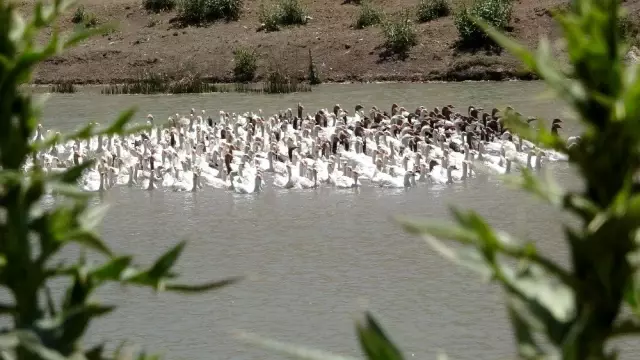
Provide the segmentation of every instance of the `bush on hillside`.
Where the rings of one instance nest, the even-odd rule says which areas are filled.
[[[229,21],[237,21],[240,17],[242,12],[243,0],[180,0],[178,8],[180,20],[186,24],[202,24],[223,19]]]
[[[262,23],[261,28],[268,32],[273,31],[278,31],[281,26],[306,25],[308,17],[304,8],[298,0],[279,0],[279,2],[267,4],[263,3],[260,7],[259,21]]]
[[[635,19],[630,16],[626,16],[621,18],[618,24],[620,34],[623,39],[627,41],[630,45],[635,46],[640,46],[640,37],[639,39],[640,31],[640,27]]]
[[[495,28],[503,31],[508,28],[512,14],[512,0],[475,0],[470,7],[464,6],[455,13],[454,23],[458,31],[459,35],[458,45],[462,48],[478,48],[492,46],[494,43],[486,33],[474,22],[474,18],[480,19]]]
[[[75,11],[71,19],[72,23],[81,25],[87,28],[94,28],[99,24],[97,16],[93,13],[86,13],[84,6],[80,5]]]
[[[153,12],[170,11],[174,9],[176,5],[176,0],[143,0],[143,5],[145,10]]]
[[[406,58],[410,49],[414,46],[418,44],[418,38],[416,30],[408,11],[402,11],[400,14],[384,22],[383,27],[383,34],[385,39],[384,46],[389,54],[398,55],[402,58]]]
[[[243,48],[239,48],[234,51],[234,69],[233,67],[234,79],[235,81],[244,83],[253,81],[255,77],[257,69],[258,59],[258,55],[253,49]]]
[[[450,7],[447,0],[421,0],[417,8],[417,18],[419,22],[426,22],[434,20],[438,18],[445,17],[449,15],[451,11]]]
[[[369,1],[363,1],[361,8],[355,23],[355,27],[358,29],[362,29],[367,27],[374,26],[380,24],[383,20],[384,16],[384,12],[379,8],[375,6]]]

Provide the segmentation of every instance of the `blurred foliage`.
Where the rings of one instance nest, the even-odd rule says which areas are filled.
[[[517,57],[531,70],[537,73],[578,116],[585,130],[579,137],[566,140],[548,130],[550,126],[531,127],[513,111],[503,111],[508,129],[542,147],[542,151],[555,151],[567,154],[570,164],[577,169],[584,183],[583,189],[573,191],[564,190],[549,177],[537,177],[526,168],[509,179],[538,198],[563,212],[573,215],[578,221],[564,224],[564,239],[569,251],[568,266],[558,263],[540,253],[534,241],[522,241],[492,227],[474,211],[452,210],[456,225],[401,219],[397,219],[407,231],[420,236],[434,249],[450,260],[474,270],[503,288],[508,315],[511,321],[519,359],[616,360],[619,353],[610,340],[625,336],[640,335],[640,257],[637,249],[640,239],[640,183],[637,175],[640,165],[640,72],[636,63],[627,65],[622,61],[628,49],[621,32],[619,0],[583,0],[572,2],[571,8],[555,16],[563,31],[570,64],[568,68],[556,63],[548,39],[541,39],[537,51],[531,52],[502,34],[487,21],[476,18],[479,24],[497,43]],[[369,359],[403,359],[402,355],[371,315],[367,314],[366,320],[356,327],[364,354]],[[249,341],[309,359],[329,358],[329,355],[295,350],[252,337]],[[444,240],[455,243],[451,247]]]
[[[191,293],[215,289],[234,282],[235,278],[198,285],[186,285],[175,282],[177,275],[172,270],[186,244],[181,242],[158,258],[154,263],[146,267],[135,266],[132,256],[115,254],[95,232],[106,210],[104,206],[90,205],[91,195],[78,190],[77,182],[85,170],[94,164],[90,160],[59,173],[46,173],[37,160],[39,152],[49,150],[53,145],[73,139],[86,140],[93,136],[137,133],[147,128],[127,125],[134,112],[130,110],[122,114],[112,125],[99,129],[95,123],[89,124],[70,136],[54,135],[35,139],[40,109],[29,95],[19,90],[20,86],[29,82],[35,67],[40,63],[104,29],[83,30],[63,38],[51,24],[72,4],[61,0],[52,1],[50,5],[36,3],[31,19],[22,19],[11,2],[0,0],[0,286],[9,295],[6,303],[0,303],[0,315],[11,325],[0,332],[0,353],[2,358],[22,360],[35,359],[58,360],[68,358],[94,360],[103,359],[102,346],[87,350],[82,347],[82,338],[92,321],[113,311],[116,307],[93,301],[92,296],[100,287],[110,282],[150,288],[159,291],[165,290]],[[51,263],[71,244],[81,248],[81,257],[75,262]],[[52,31],[49,42],[41,46],[35,40],[42,31]],[[68,285],[60,295],[49,290],[53,282],[59,284],[61,279]],[[84,256],[91,251],[92,257],[105,259],[100,263],[89,263]]]

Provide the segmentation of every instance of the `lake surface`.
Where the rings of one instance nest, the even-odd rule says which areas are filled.
[[[197,193],[151,192],[123,187],[111,189],[103,199],[113,206],[102,226],[102,235],[116,250],[138,255],[140,261],[149,261],[184,237],[190,240],[179,267],[186,281],[201,281],[248,273],[252,279],[217,292],[186,297],[169,294],[158,295],[132,288],[111,287],[100,294],[101,299],[122,305],[114,315],[99,321],[90,333],[91,341],[110,340],[113,345],[122,340],[144,345],[151,351],[186,360],[233,359],[278,359],[279,355],[244,344],[233,337],[232,331],[239,329],[347,355],[360,355],[353,323],[364,304],[376,314],[388,332],[410,358],[431,359],[442,349],[454,360],[511,358],[514,348],[499,288],[481,283],[477,275],[448,263],[417,238],[405,235],[388,217],[403,214],[447,221],[449,204],[476,209],[497,227],[525,238],[538,240],[541,249],[566,262],[559,213],[518,192],[509,189],[497,179],[482,175],[466,183],[437,188],[423,186],[404,192],[365,187],[356,192],[330,189],[287,191],[272,189],[270,179],[264,192],[256,196],[242,196],[209,188]],[[221,109],[230,112],[263,111],[267,114],[302,103],[309,112],[339,104],[347,110],[359,104],[387,109],[395,102],[411,111],[421,104],[430,107],[452,104],[464,113],[470,104],[486,108],[512,106],[523,114],[549,118],[565,116],[558,100],[539,97],[546,90],[541,82],[499,83],[324,85],[309,93],[274,96],[235,94],[216,94],[177,96],[104,96],[93,94],[51,95],[44,109],[44,128],[70,130],[90,120],[106,123],[128,106],[138,105],[138,120],[151,113],[160,121],[172,114],[204,109],[215,117]],[[545,164],[561,182],[575,187],[575,179],[566,163]],[[563,130],[565,137],[577,133],[576,123],[566,120]]]

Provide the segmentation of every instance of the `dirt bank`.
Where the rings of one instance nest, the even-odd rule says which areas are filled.
[[[417,25],[419,44],[413,48],[406,60],[385,60],[380,56],[383,39],[379,28],[356,30],[351,27],[359,10],[357,5],[343,4],[343,0],[302,0],[312,18],[306,26],[287,28],[278,32],[258,32],[258,11],[261,0],[245,0],[243,14],[238,22],[220,22],[204,27],[177,28],[174,24],[175,12],[151,14],[142,9],[141,0],[81,0],[88,13],[93,13],[99,23],[116,23],[119,29],[110,34],[93,38],[74,49],[41,65],[33,80],[39,84],[69,82],[80,84],[126,82],[136,78],[144,71],[163,72],[178,75],[183,72],[195,72],[214,82],[231,82],[233,51],[238,46],[253,46],[260,55],[259,74],[263,74],[270,65],[276,63],[288,71],[302,78],[306,76],[309,48],[323,80],[330,82],[355,81],[499,80],[510,78],[531,78],[521,67],[518,61],[509,55],[458,53],[454,49],[457,33],[451,16],[427,23]],[[530,46],[534,46],[541,35],[557,38],[559,32],[548,10],[563,4],[562,0],[515,1],[511,35]],[[388,12],[417,5],[418,0],[374,0]],[[59,27],[68,32],[74,28],[72,11],[60,19]],[[30,12],[33,0],[26,0],[19,6],[24,13]]]

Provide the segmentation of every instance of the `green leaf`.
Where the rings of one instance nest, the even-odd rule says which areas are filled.
[[[525,359],[538,359],[542,357],[543,353],[542,349],[540,348],[535,339],[532,329],[527,321],[520,315],[521,311],[513,305],[508,305],[508,313],[515,335],[517,348],[519,356]]]
[[[118,281],[122,280],[122,276],[124,272],[129,266],[132,260],[131,256],[122,256],[113,258],[109,261],[103,265],[91,271],[90,274],[96,282],[111,281]]]
[[[70,240],[75,242],[81,245],[94,250],[106,256],[110,257],[114,256],[112,252],[100,238],[98,235],[91,231],[82,230],[78,230],[68,235]]]
[[[358,322],[356,326],[361,347],[369,360],[400,360],[404,358],[400,351],[387,336],[374,318],[372,314],[368,312],[365,312],[365,322]]]
[[[81,178],[82,175],[85,170],[90,168],[95,165],[95,160],[91,159],[83,162],[84,163],[71,167],[65,171],[60,173],[54,173],[53,175],[49,175],[48,178],[52,181],[59,181],[63,183],[72,184],[76,185],[77,180]]]
[[[104,218],[109,208],[109,204],[98,204],[100,205],[95,205],[86,210],[79,216],[78,220],[84,230],[89,231],[95,230]]]
[[[239,332],[236,337],[247,343],[265,348],[266,349],[274,351],[293,359],[308,360],[355,360],[357,359],[332,354],[327,352],[311,349],[297,345],[292,345],[269,339],[253,334],[243,332]]]
[[[106,344],[102,343],[88,350],[84,353],[84,357],[88,360],[105,360],[103,357],[104,349],[105,345]]]
[[[185,293],[197,293],[209,291],[216,290],[223,287],[234,284],[242,280],[244,277],[234,277],[226,279],[203,284],[192,285],[180,284],[165,284],[165,290],[169,291]]]
[[[153,279],[158,279],[162,277],[167,275],[171,269],[175,264],[185,247],[187,241],[182,241],[175,246],[160,257],[147,272],[149,277]]]
[[[37,356],[42,360],[67,360],[66,358],[56,351],[50,349],[43,345],[38,337],[34,333],[25,331],[17,332],[18,337],[20,346],[24,347],[27,350]]]

